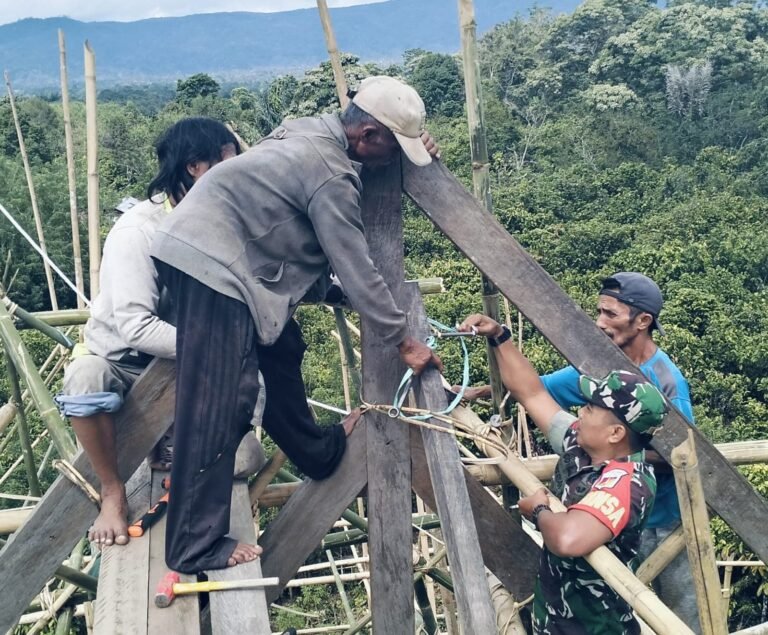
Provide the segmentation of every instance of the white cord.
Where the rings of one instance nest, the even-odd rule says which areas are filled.
[[[84,302],[86,306],[90,306],[90,302],[88,298],[83,295],[71,281],[29,235],[18,223],[2,204],[0,204],[0,210],[13,225],[38,253],[51,267],[59,276]]]

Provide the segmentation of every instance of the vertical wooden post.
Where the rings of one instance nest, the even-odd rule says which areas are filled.
[[[317,0],[317,4],[323,28],[326,44],[330,59],[337,91],[342,109],[346,107],[348,101],[347,92],[347,86],[334,33],[331,22],[327,4],[327,0]]]
[[[371,562],[372,613],[375,632],[385,635],[400,635],[415,631],[412,578],[411,477],[409,429],[391,420],[385,413],[366,412],[369,519],[369,545]],[[400,164],[398,160],[386,168],[364,174],[362,216],[371,258],[392,292],[396,302],[402,306],[404,272],[403,253]],[[391,403],[404,370],[394,346],[385,346],[363,320],[361,332],[361,345],[363,374],[362,395],[368,403]]]
[[[724,613],[720,583],[709,525],[709,521],[693,435],[689,430],[688,439],[673,449],[671,455],[671,460],[677,488],[689,562],[691,567],[699,612],[699,619],[703,635],[724,635],[728,633],[726,617]]]
[[[463,633],[493,633],[496,629],[496,622],[470,499],[456,445],[456,439],[449,434],[422,428],[421,434],[435,496],[436,510],[439,515],[451,567],[451,575],[454,581],[454,591],[459,609],[459,619]],[[448,406],[438,371],[429,368],[419,377],[416,392],[419,407],[431,412],[440,412]],[[410,282],[404,296],[403,308],[408,311],[410,335],[423,342],[429,333],[425,311],[416,285]],[[431,423],[448,428],[448,424],[432,419]]]
[[[473,187],[475,197],[492,213],[492,203],[489,174],[489,159],[485,132],[484,115],[477,49],[475,16],[473,0],[458,0],[459,16],[461,35],[466,104],[471,148]],[[482,275],[483,299],[483,312],[498,321],[499,317],[499,293],[494,284],[486,277]],[[498,366],[492,350],[488,346],[487,353],[494,408],[498,413],[504,390]]]
[[[69,96],[68,89],[68,79],[66,55],[66,45],[63,31],[59,28],[58,33],[60,60],[60,74],[62,105],[65,138],[70,212],[72,236],[73,259],[76,285],[81,294],[77,296],[77,308],[84,308],[84,302],[80,295],[84,296],[84,286],[79,227],[76,192],[75,166]]]
[[[98,170],[98,144],[97,105],[95,65],[95,55],[88,41],[85,41],[84,49],[85,85],[86,107],[87,161],[88,205],[89,270],[90,295],[91,299],[95,298],[99,290],[99,275],[101,256],[99,179]]]
[[[23,405],[18,372],[7,350],[6,351],[6,363],[12,391],[12,398],[17,408],[17,414],[16,418],[20,444],[28,480],[29,490],[30,495],[38,497],[42,495],[34,460],[34,456],[29,433],[25,410]]]
[[[29,192],[34,219],[40,248],[44,256],[43,262],[52,310],[58,310],[58,305],[54,287],[52,272],[48,259],[48,255],[46,247],[41,216],[36,195],[31,169],[17,110],[9,74],[6,70],[4,75],[19,145]]]

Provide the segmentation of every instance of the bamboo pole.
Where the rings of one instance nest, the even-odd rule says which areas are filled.
[[[722,596],[703,488],[699,469],[693,434],[689,429],[688,439],[673,449],[671,455],[671,460],[677,488],[684,533],[699,611],[699,619],[703,635],[724,635],[728,633],[726,616],[723,611]]]
[[[331,550],[326,550],[326,554],[331,571],[346,615],[349,622],[354,622],[355,618],[354,613],[350,604],[349,599],[344,586],[344,582],[335,562]],[[362,575],[369,575],[368,572],[363,572]],[[361,575],[360,571],[357,575]]]
[[[714,444],[715,446],[728,461],[734,465],[747,465],[761,463],[768,463],[768,440],[751,441]],[[478,465],[468,465],[467,470],[484,485],[493,486],[506,484],[510,481],[496,465],[482,464]],[[555,455],[544,455],[536,457],[521,459],[528,470],[541,480],[550,480],[559,457]]]
[[[627,568],[606,546],[598,548],[584,558],[606,581],[659,635],[692,635],[692,631],[667,607],[659,600],[657,596],[633,575]],[[504,455],[492,445],[477,441],[479,446],[489,457],[505,459],[499,466],[523,495],[530,495],[545,486],[528,471],[522,461],[512,454]],[[469,409],[461,406],[454,409],[452,416],[478,433],[486,427],[483,421]],[[567,510],[559,499],[550,496],[550,506],[555,513]],[[489,435],[496,434],[490,431]]]
[[[732,591],[731,587],[732,581],[732,576],[734,568],[733,564],[727,564],[724,569],[722,589],[723,607],[723,611],[727,619],[729,614],[730,602]],[[728,553],[727,560],[732,559],[732,554]],[[720,566],[720,561],[716,564]]]
[[[38,205],[30,164],[16,107],[15,99],[9,74],[6,70],[4,76],[15,126],[21,155],[28,187],[39,245],[44,255],[43,262],[46,278],[52,310],[58,310],[58,305],[54,285],[52,271],[47,259],[48,255],[46,247],[41,215]]]
[[[57,620],[55,635],[67,635],[69,634],[74,612],[73,608],[65,608]],[[82,539],[76,546],[72,552],[69,560],[72,567],[78,569],[82,566],[83,556],[83,552],[86,540]]]
[[[75,446],[67,431],[64,423],[59,415],[58,410],[19,334],[14,327],[11,316],[4,304],[0,302],[0,334],[9,357],[12,361],[23,378],[35,405],[48,430],[61,458],[71,460],[75,453]]]
[[[77,206],[75,164],[68,84],[68,78],[65,37],[62,29],[58,29],[58,36],[60,63],[60,76],[63,120],[64,124],[70,213],[72,239],[73,257],[76,285],[81,294],[76,294],[78,309],[83,309],[84,283],[80,239],[79,223]]]
[[[342,66],[336,40],[331,21],[326,0],[317,0],[317,4],[332,68],[338,96],[342,110],[346,108],[348,102],[347,91],[347,85]]]
[[[95,298],[99,290],[99,274],[101,258],[100,217],[100,200],[98,166],[98,136],[95,55],[87,39],[84,46],[87,151],[87,175],[89,266],[90,298]]]
[[[39,320],[51,326],[72,326],[85,324],[90,316],[90,310],[86,308],[81,309],[67,309],[56,311],[51,311],[31,312],[30,315]]]
[[[487,571],[487,576],[494,608],[497,618],[497,629],[498,635],[527,635],[520,616],[520,606],[506,589],[498,578],[489,571]]]
[[[249,497],[252,510],[256,510],[260,498],[283,465],[288,458],[283,451],[278,448],[249,485]]]
[[[459,19],[460,23],[466,104],[471,150],[473,189],[475,197],[482,202],[489,213],[493,213],[492,201],[490,189],[489,162],[484,119],[484,111],[477,50],[476,24],[473,0],[458,0]],[[491,347],[487,344],[487,354],[494,412],[499,412],[499,408],[504,392],[499,367]],[[498,321],[499,317],[499,294],[492,282],[483,275],[482,279],[483,297],[483,313]]]
[[[438,631],[433,605],[432,605],[424,578],[422,577],[414,582],[414,587],[416,600],[423,622],[423,631],[428,635],[435,635]]]
[[[0,510],[0,534],[6,535],[15,532],[32,512],[33,507],[26,507],[22,508],[19,508]]]
[[[64,581],[77,586],[86,591],[93,593],[97,593],[98,584],[98,580],[91,575],[63,564],[58,566],[54,574],[58,578]],[[0,550],[7,544],[6,540],[0,538]],[[92,562],[96,561],[95,557]]]
[[[32,314],[23,309],[12,301],[7,295],[3,295],[2,300],[10,314],[16,317],[31,328],[37,330],[68,349],[72,349],[75,345],[71,340],[55,328],[43,321],[38,319]],[[0,294],[2,290],[0,287]]]
[[[635,575],[639,580],[645,584],[649,584],[686,548],[686,540],[682,525],[675,529],[646,559],[638,569]]]
[[[6,349],[6,364],[12,392],[12,397],[17,407],[17,428],[21,450],[26,471],[29,491],[31,495],[37,497],[41,496],[41,489],[37,474],[26,415],[22,406],[21,391],[19,380],[19,374]]]
[[[7,470],[0,479],[0,486],[6,482],[10,477],[18,466],[22,463],[23,459],[23,455],[16,457],[16,459]],[[46,429],[42,434],[38,436],[36,440],[31,444],[32,448],[36,447],[41,440],[49,433]]]

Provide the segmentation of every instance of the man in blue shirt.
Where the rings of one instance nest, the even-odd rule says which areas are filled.
[[[652,337],[653,329],[665,334],[657,319],[664,303],[659,287],[647,276],[634,272],[619,272],[604,280],[599,295],[597,325],[643,373],[690,422],[694,422],[688,383],[668,355],[657,346]],[[655,451],[646,452],[647,460],[654,464],[657,480],[657,491],[654,507],[641,536],[639,559],[644,560],[680,523],[679,505],[673,475],[668,465]],[[698,614],[692,578],[686,554],[683,550],[654,581],[655,590],[664,603],[695,631],[699,628]],[[563,409],[585,405],[585,400],[579,388],[579,371],[571,365],[540,378],[547,390]],[[468,390],[467,398],[471,399],[489,395],[489,386]]]

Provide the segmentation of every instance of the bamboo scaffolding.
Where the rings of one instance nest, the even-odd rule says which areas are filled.
[[[606,546],[598,548],[584,558],[606,581],[659,635],[691,635],[692,631],[641,582],[618,559]],[[512,454],[505,456],[492,445],[478,441],[480,448],[490,457],[505,459],[499,466],[523,495],[530,495],[545,486],[527,470],[523,462]],[[452,413],[453,417],[478,433],[487,427],[482,420],[466,407],[458,407]],[[550,496],[550,505],[555,513],[567,510],[559,500]]]
[[[3,295],[2,300],[10,314],[16,317],[29,327],[37,330],[68,349],[74,348],[74,343],[57,329],[43,321],[38,319],[32,314],[23,309],[12,301],[7,295]],[[0,289],[1,294],[3,289]]]
[[[84,281],[80,240],[79,222],[77,205],[75,165],[68,84],[68,76],[66,56],[66,46],[63,30],[58,29],[58,37],[60,64],[60,76],[62,108],[65,138],[69,199],[75,281],[80,294],[76,294],[78,310],[85,306],[83,300],[84,292]]]
[[[11,316],[4,304],[0,302],[0,334],[7,352],[25,382],[33,401],[55,444],[60,457],[66,460],[71,460],[75,453],[75,446],[66,429],[64,422],[59,415],[59,411],[22,340],[13,325]]]
[[[6,352],[7,357],[6,362],[9,380],[11,387],[13,400],[18,405],[17,416],[17,430],[24,464],[27,475],[29,493],[33,496],[37,497],[41,497],[41,487],[37,477],[37,473],[34,460],[33,449],[31,443],[29,429],[25,413],[22,404],[20,383],[19,382],[19,375],[7,349]]]
[[[338,592],[349,623],[354,622],[355,618],[349,599],[344,586],[344,581],[338,569],[332,553],[330,550],[326,550],[326,555],[332,574]],[[352,575],[369,576],[369,572],[360,572]]]
[[[493,604],[497,619],[497,623],[498,635],[527,635],[526,631],[520,617],[520,605],[516,602],[514,597],[506,590],[500,580],[488,570],[487,575]]]
[[[702,483],[698,467],[698,461],[693,434],[689,430],[688,439],[673,449],[671,459],[677,488],[684,533],[699,611],[699,619],[703,635],[724,635],[728,633],[726,616],[722,609],[722,596],[709,525],[709,521]]]
[[[17,457],[15,461],[11,465],[2,477],[0,477],[0,486],[7,481],[18,466],[22,463],[23,459],[23,455]],[[32,448],[35,448],[40,441],[49,433],[46,429],[31,445]]]
[[[87,176],[89,263],[89,272],[90,294],[91,299],[95,298],[99,290],[99,274],[101,258],[100,218],[101,217],[98,166],[98,141],[95,55],[87,39],[84,45],[85,88],[86,106],[87,164]]]
[[[61,614],[57,619],[55,635],[68,635],[73,617],[74,610],[71,608],[64,608]],[[83,538],[78,544],[72,552],[69,561],[71,566],[79,570],[82,565],[83,559],[83,552],[86,542]]]
[[[458,0],[467,115],[471,150],[473,189],[474,195],[492,215],[493,210],[490,186],[488,151],[487,147],[482,92],[477,51],[476,21],[473,0]],[[494,410],[498,413],[504,391],[497,362],[491,346],[487,344],[487,355]],[[482,275],[483,313],[498,321],[499,317],[499,292],[490,280]]]
[[[17,110],[9,73],[5,71],[4,76],[15,126],[21,155],[28,187],[39,245],[44,255],[43,262],[46,278],[52,310],[59,310],[54,285],[52,271],[47,258],[48,254],[46,247],[41,215],[38,205],[31,169]]]
[[[63,564],[58,566],[54,574],[58,578],[64,581],[77,586],[84,590],[96,594],[98,586],[98,580],[91,575]],[[0,549],[6,545],[6,540],[0,538]],[[93,559],[94,563],[97,560]]]

